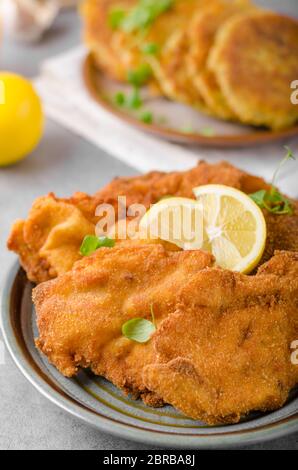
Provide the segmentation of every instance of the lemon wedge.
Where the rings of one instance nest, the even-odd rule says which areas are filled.
[[[178,197],[168,197],[161,200],[150,208],[143,217],[140,222],[139,229],[140,230],[139,237],[145,239],[160,239],[172,243],[185,250],[190,250],[201,249],[203,242],[203,212],[201,203],[193,199]]]
[[[194,194],[203,207],[203,243],[201,248],[212,253],[216,260],[216,264],[226,269],[247,273],[253,270],[260,260],[264,251],[266,242],[266,223],[262,212],[249,196],[238,190],[227,186],[210,184],[210,185],[201,186],[193,189]]]

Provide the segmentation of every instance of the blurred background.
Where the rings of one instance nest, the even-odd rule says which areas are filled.
[[[77,8],[79,4],[79,0],[0,0],[2,16],[2,27],[4,34],[0,59],[0,66],[3,71],[5,69],[14,71],[30,77],[37,75],[40,62],[44,59],[66,50],[80,43],[81,39],[81,29],[79,16],[77,12]],[[49,11],[56,10],[53,21],[49,20],[51,25],[40,38],[32,42],[19,39],[17,42],[7,35],[11,25],[11,16],[14,9],[12,5],[28,5],[29,3],[34,4],[48,4]],[[254,3],[289,14],[298,16],[298,4],[297,0],[256,0]],[[47,15],[51,16],[50,11]]]

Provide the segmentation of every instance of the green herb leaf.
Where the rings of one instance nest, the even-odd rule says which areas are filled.
[[[190,125],[186,125],[184,126],[179,130],[184,133],[189,134],[193,133],[194,131],[193,127]]]
[[[157,17],[169,9],[173,4],[173,0],[139,0],[137,6],[130,11],[125,17],[121,23],[120,28],[127,32],[132,32],[146,28],[150,26],[154,21]]]
[[[276,184],[277,177],[280,170],[284,165],[285,163],[291,159],[295,160],[295,157],[292,151],[288,146],[284,146],[284,147],[287,152],[285,156],[281,161],[275,171],[273,176],[271,184],[272,188],[274,188]]]
[[[215,135],[215,132],[213,128],[211,127],[206,127],[201,129],[200,134],[207,137],[211,137]]]
[[[261,208],[266,210],[277,215],[293,214],[293,209],[291,201],[285,197],[279,192],[275,186],[276,179],[280,169],[289,159],[295,159],[293,153],[289,147],[285,147],[287,153],[278,166],[273,176],[270,190],[260,190],[253,194],[250,194],[251,199]]]
[[[107,237],[99,237],[91,235],[86,235],[88,236],[85,236],[80,248],[80,254],[84,256],[88,256],[98,249],[102,247],[113,247],[115,244],[115,240],[111,239]]]
[[[124,11],[120,9],[112,9],[109,13],[108,21],[110,26],[112,29],[116,29],[120,28],[123,21],[126,15]]]
[[[145,343],[149,340],[151,336],[156,330],[154,323],[150,321],[143,318],[135,318],[128,321],[122,325],[122,334],[127,338],[133,341],[140,343]]]
[[[259,207],[264,208],[264,201],[266,194],[266,190],[260,190],[252,194],[250,194],[250,197]]]
[[[145,112],[140,116],[140,120],[146,124],[152,124],[153,120],[153,114],[151,112],[147,111]]]
[[[128,71],[127,78],[128,82],[135,87],[139,87],[143,85],[150,79],[152,75],[152,71],[150,66],[147,64],[142,64],[136,69]]]
[[[124,93],[122,92],[117,92],[114,96],[114,100],[115,104],[121,107],[125,105],[126,101],[126,97]]]
[[[144,54],[152,55],[156,55],[159,51],[159,46],[155,43],[147,43],[142,46],[141,49]]]
[[[130,109],[139,109],[143,104],[143,102],[140,96],[139,89],[138,87],[134,87],[131,95],[128,97],[127,102],[127,107]]]

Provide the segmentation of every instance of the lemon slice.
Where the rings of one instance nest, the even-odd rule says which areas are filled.
[[[266,238],[266,223],[262,212],[249,196],[239,190],[223,185],[215,185],[211,184],[194,188],[193,191],[198,201],[202,203],[203,209],[204,228],[202,249],[209,251],[215,256],[216,264],[224,268],[245,273],[250,272],[257,265],[261,258],[265,248]]]
[[[172,243],[185,250],[201,249],[203,242],[203,212],[201,203],[195,200],[181,197],[167,197],[154,204],[141,219],[139,227],[140,233],[139,237],[145,239],[160,239]]]

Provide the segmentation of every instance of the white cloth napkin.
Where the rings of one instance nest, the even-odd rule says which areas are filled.
[[[47,116],[106,151],[110,154],[143,173],[152,170],[170,171],[175,170],[182,170],[193,167],[201,158],[211,163],[222,160],[226,160],[245,170],[270,180],[275,169],[285,152],[283,145],[288,144],[298,156],[298,139],[261,146],[224,150],[199,147],[186,147],[164,141],[144,133],[124,123],[94,102],[85,88],[82,77],[82,65],[86,50],[81,46],[63,54],[48,60],[42,65],[41,74],[34,82],[43,101]],[[298,197],[298,162],[290,161],[282,171],[278,184],[284,192],[294,197]]]

